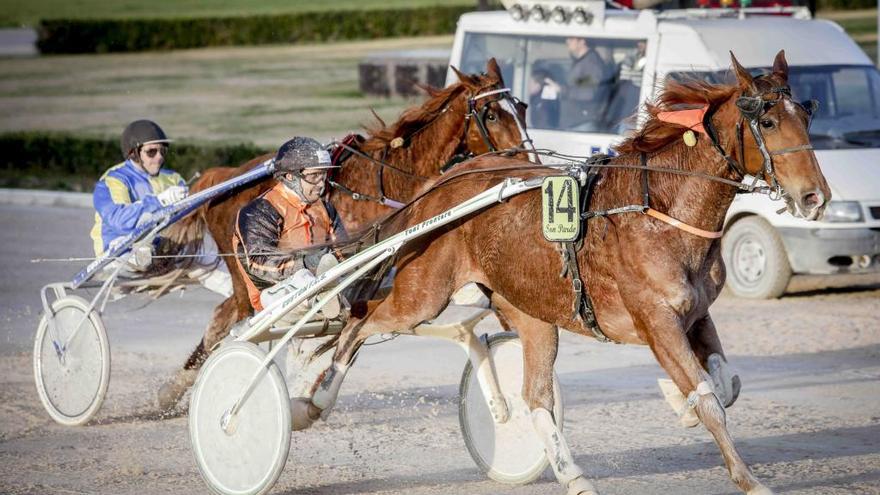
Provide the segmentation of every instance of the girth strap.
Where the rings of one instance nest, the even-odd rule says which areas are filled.
[[[562,242],[562,268],[561,277],[569,276],[571,280],[574,297],[572,319],[579,317],[590,330],[594,337],[599,341],[605,343],[611,341],[602,331],[595,316],[594,308],[590,297],[582,280],[577,258],[577,252],[583,245],[583,237],[581,237],[577,242]],[[593,186],[599,176],[596,172],[590,171],[581,192],[582,212],[587,210]],[[597,157],[596,161],[607,160],[607,157]],[[585,236],[586,231],[583,227],[581,235]],[[582,221],[586,224],[586,217]]]
[[[604,343],[611,341],[601,330],[596,319],[594,310],[591,299],[586,291],[581,277],[577,259],[577,250],[574,242],[564,242],[562,255],[563,261],[563,276],[568,275],[571,279],[574,298],[572,317],[573,319],[579,316],[592,333],[597,340]]]

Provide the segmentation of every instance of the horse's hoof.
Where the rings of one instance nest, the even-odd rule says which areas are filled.
[[[193,384],[198,374],[198,369],[182,369],[177,371],[173,377],[161,386],[157,394],[157,407],[162,411],[168,411],[174,408],[184,394]]]
[[[569,483],[567,491],[567,495],[598,495],[598,491],[594,487],[587,479],[582,476],[580,476]]]
[[[763,485],[759,484],[757,487],[752,489],[747,492],[747,495],[773,495],[773,491]]]
[[[706,368],[712,378],[715,393],[724,407],[728,408],[737,400],[741,386],[741,382],[738,375],[733,374],[725,359],[719,353],[714,353],[707,357]]]
[[[732,397],[729,403],[724,407],[731,407],[737,400],[741,390],[741,380],[738,375],[734,375],[732,379]]]
[[[317,418],[313,418],[310,412],[312,405],[309,399],[296,397],[291,399],[291,409],[292,431],[299,431],[307,429],[312,426],[312,425]]]

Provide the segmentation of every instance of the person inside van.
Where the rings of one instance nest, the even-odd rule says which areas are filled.
[[[560,128],[581,131],[595,131],[601,129],[605,111],[616,74],[586,38],[570,37],[566,39],[566,45],[573,60],[564,85],[550,79],[546,80],[548,84],[561,95]]]
[[[530,120],[529,126],[540,129],[557,129],[559,121],[559,102],[557,91],[550,86],[546,81],[551,80],[551,75],[548,70],[541,68],[533,68],[529,82],[528,116]]]

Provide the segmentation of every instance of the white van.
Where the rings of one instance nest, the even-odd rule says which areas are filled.
[[[529,132],[536,146],[576,155],[605,152],[638,122],[627,118],[669,78],[696,75],[718,83],[728,77],[729,51],[733,51],[742,65],[758,73],[767,69],[779,49],[785,49],[793,95],[796,100],[816,99],[821,103],[811,125],[811,140],[834,197],[822,222],[809,222],[776,212],[784,205],[757,194],[740,194],[730,208],[723,245],[728,287],[741,297],[764,298],[781,296],[794,275],[870,273],[880,281],[880,74],[862,50],[834,22],[811,19],[807,8],[774,9],[649,11],[606,10],[602,2],[565,0],[519,1],[506,2],[509,10],[463,14],[459,21],[450,63],[468,73],[482,71],[488,57],[496,57],[512,94],[529,104],[528,117]],[[591,76],[603,81],[593,96],[603,101],[588,107],[560,99],[556,83],[565,80],[574,62],[566,40],[581,38],[594,50]],[[450,70],[447,84],[456,78]]]

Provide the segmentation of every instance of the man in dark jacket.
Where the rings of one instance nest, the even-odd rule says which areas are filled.
[[[574,130],[593,131],[601,128],[615,76],[615,73],[610,66],[589,43],[585,38],[571,37],[566,39],[566,45],[573,60],[567,76],[565,86],[552,82],[562,97],[560,123],[560,128]]]

